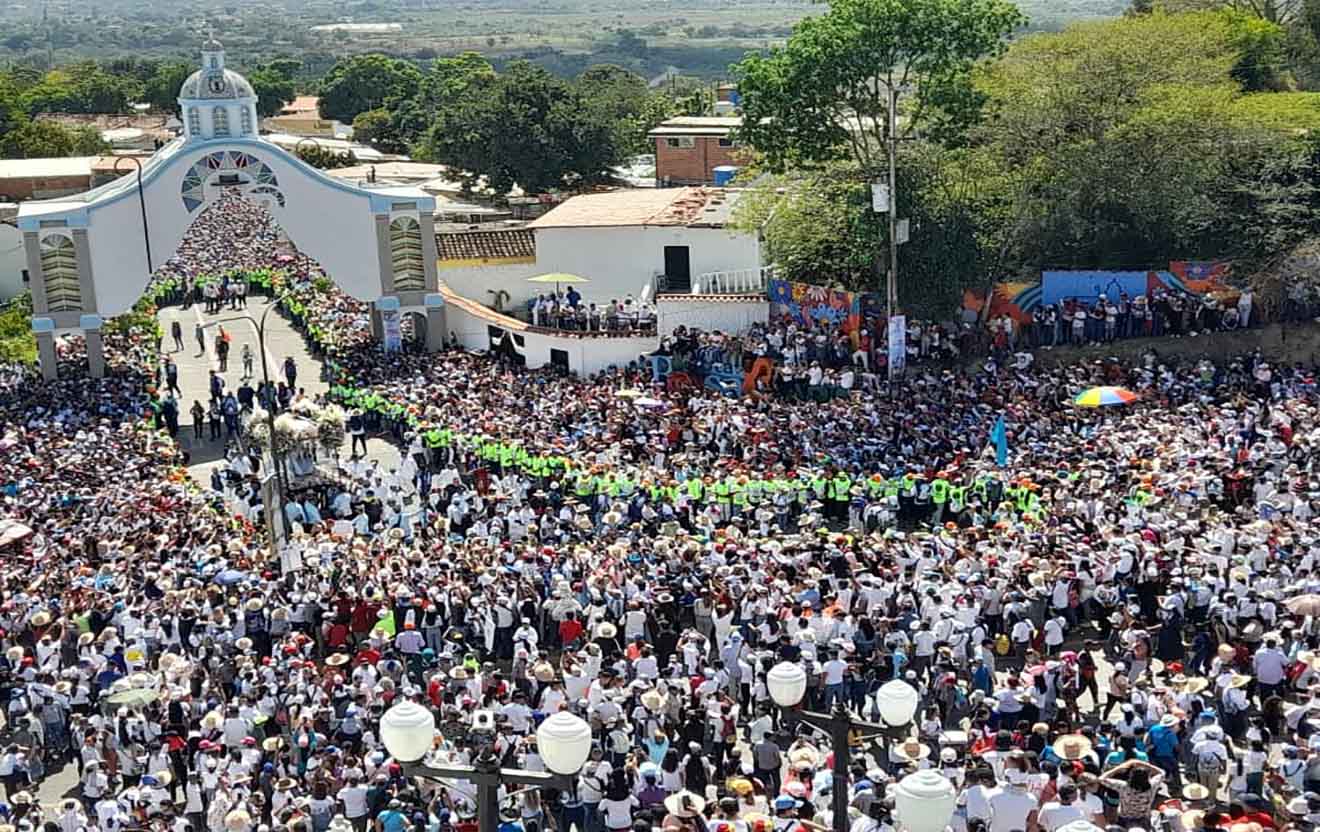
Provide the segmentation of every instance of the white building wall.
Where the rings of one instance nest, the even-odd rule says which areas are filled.
[[[606,338],[573,338],[528,331],[515,333],[523,337],[524,345],[521,349],[529,369],[536,369],[551,364],[551,350],[558,349],[567,352],[570,370],[584,376],[600,372],[612,366],[620,368],[659,348],[658,336]],[[493,324],[455,305],[446,307],[447,324],[451,332],[455,333],[464,348],[479,351],[491,348],[489,329]]]
[[[22,272],[27,266],[22,234],[17,227],[6,223],[0,223],[0,301],[8,300],[22,293],[25,287],[22,281]]]
[[[741,333],[755,323],[766,323],[769,319],[769,302],[765,299],[735,302],[704,300],[697,297],[691,299],[668,296],[657,303],[658,329],[661,336],[668,336],[679,326],[710,331],[718,330],[727,333]]]
[[[143,178],[153,265],[159,268],[172,254],[201,210],[187,212],[181,197],[183,178],[194,164],[212,153],[228,150],[242,151],[269,165],[276,176],[286,205],[271,207],[271,214],[295,245],[324,266],[340,288],[361,301],[375,300],[381,295],[375,219],[371,211],[372,196],[303,166],[292,155],[259,140],[234,140],[188,143],[167,159],[157,159]],[[148,274],[138,193],[126,177],[114,198],[97,199],[84,207],[92,260],[98,313],[109,317],[129,310],[147,286]],[[44,213],[58,215],[83,206],[70,202],[31,206],[36,220]],[[208,186],[208,200],[215,198],[215,185]],[[380,193],[378,198],[388,201],[388,194]]]
[[[457,294],[487,306],[493,305],[495,296],[489,292],[502,289],[509,292],[510,298],[503,308],[520,318],[525,318],[526,301],[535,294],[553,291],[553,287],[543,287],[525,282],[529,278],[544,273],[537,262],[510,264],[470,265],[447,267],[442,264],[438,269],[439,279],[447,284]]]
[[[688,246],[693,278],[707,272],[759,268],[761,264],[760,245],[756,235],[720,229],[658,226],[536,228],[537,273],[567,272],[587,278],[592,282],[577,287],[586,301],[601,303],[630,294],[635,297],[664,270],[664,248],[671,245]]]

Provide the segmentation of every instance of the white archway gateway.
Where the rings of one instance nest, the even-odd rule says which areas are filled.
[[[364,189],[335,180],[257,135],[256,96],[245,78],[224,66],[224,49],[212,39],[202,49],[203,67],[185,81],[179,97],[185,134],[161,148],[133,174],[79,195],[47,201],[31,201],[21,204],[17,223],[23,234],[33,297],[32,329],[36,333],[43,376],[56,376],[55,335],[78,330],[86,336],[90,373],[99,377],[105,370],[100,330],[104,319],[129,311],[146,289],[153,271],[172,256],[200,209],[226,190],[237,189],[245,198],[263,203],[299,250],[313,257],[342,290],[359,300],[373,303],[373,330],[379,337],[381,312],[418,312],[427,316],[427,349],[439,349],[445,332],[443,300],[437,281],[432,197],[415,188]]]

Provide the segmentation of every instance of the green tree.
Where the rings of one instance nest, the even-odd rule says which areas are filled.
[[[355,55],[340,61],[332,68],[322,84],[320,99],[320,112],[323,117],[350,123],[360,113],[411,97],[416,94],[422,75],[414,65],[406,61],[377,54]]]
[[[286,104],[293,101],[297,94],[295,84],[291,77],[269,65],[263,65],[248,75],[247,78],[258,98],[257,107],[260,116],[267,117],[277,115]]]
[[[35,364],[37,360],[37,348],[36,341],[31,329],[32,306],[30,292],[26,292],[0,306],[0,362],[7,363]]]
[[[316,168],[324,170],[348,167],[358,164],[358,158],[350,151],[337,151],[312,144],[304,144],[295,151],[299,159]]]
[[[1156,0],[1155,4],[1157,8],[1170,13],[1192,12],[1212,10],[1228,10],[1264,20],[1268,22],[1283,25],[1289,24],[1303,15],[1306,0]]]
[[[464,172],[465,182],[471,187],[482,181],[497,194],[505,194],[516,184],[531,194],[575,184],[586,184],[606,180],[609,168],[622,157],[615,145],[610,123],[594,115],[573,85],[526,61],[514,61],[495,80],[441,109],[421,148],[425,157]]]
[[[408,153],[409,142],[399,129],[391,112],[383,107],[360,113],[353,122],[354,139],[386,153],[399,154]]]
[[[21,123],[6,133],[0,143],[0,155],[6,158],[46,158],[90,156],[107,152],[110,148],[100,137],[99,132],[90,127],[66,127],[54,121],[23,119]]]
[[[648,131],[677,111],[674,101],[662,93],[653,92],[642,77],[624,68],[607,64],[590,67],[578,77],[576,84],[586,106],[593,111],[593,118],[612,124],[613,140],[621,155],[634,155],[655,151],[651,141],[647,136]]]
[[[66,113],[126,113],[129,99],[141,91],[140,85],[130,79],[120,79],[107,74],[90,61],[47,72],[40,82],[26,90],[23,95],[23,108],[30,116],[43,112]]]
[[[1236,71],[1245,48],[1235,14],[1222,12],[1159,13],[1072,26],[1063,32],[1025,37],[978,79],[993,114],[974,136],[997,158],[1002,170],[1029,169],[1032,175],[1024,199],[1030,210],[1016,241],[1018,261],[1036,266],[1139,268],[1181,257],[1233,257],[1250,247],[1239,229],[1250,220],[1247,205],[1263,206],[1265,202],[1237,198],[1246,190],[1264,191],[1271,178],[1259,172],[1265,158],[1288,152],[1297,130],[1315,124],[1316,110],[1294,96],[1271,94],[1244,96]]]
[[[1284,50],[1288,34],[1282,25],[1234,10],[1226,10],[1222,12],[1229,29],[1232,46],[1238,57],[1230,74],[1245,90],[1254,91],[1286,88],[1285,69],[1286,60]]]
[[[143,100],[157,110],[163,112],[178,112],[177,100],[181,87],[194,70],[191,65],[180,62],[163,62],[158,64],[153,75],[143,83]]]
[[[775,263],[780,273],[790,279],[850,289],[864,289],[871,282],[876,252],[874,240],[881,231],[880,217],[870,211],[869,191],[850,161],[827,162],[820,170],[786,172],[756,177],[756,184],[736,204],[733,216],[735,227],[764,236],[766,260]]]
[[[937,103],[967,98],[951,91],[968,85],[971,70],[979,61],[1001,52],[1006,36],[1026,21],[1016,7],[1005,0],[834,0],[825,13],[804,19],[784,46],[764,55],[751,55],[734,67],[744,114],[743,140],[764,154],[769,166],[777,171],[796,163],[815,163],[848,156],[866,173],[884,168],[890,94],[915,86],[904,122],[904,133],[926,124]]]

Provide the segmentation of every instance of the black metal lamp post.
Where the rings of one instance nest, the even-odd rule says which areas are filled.
[[[134,156],[122,156],[116,158],[112,171],[117,177],[120,173],[120,165],[127,160],[133,162],[136,168],[136,186],[139,199],[147,267],[147,272],[149,276],[154,272],[154,268],[149,236],[149,228],[142,179],[142,164],[140,159]]]
[[[273,298],[258,320],[249,315],[240,315],[217,320],[216,325],[228,322],[246,321],[252,324],[257,332],[263,377],[266,390],[271,390],[271,380],[267,358],[266,341],[266,322],[268,314],[289,296],[289,292],[285,292]],[[288,489],[284,467],[283,453],[277,450],[275,438],[275,406],[266,407],[270,440],[271,460],[274,471],[278,511],[282,514],[284,510],[284,503]],[[274,546],[275,538],[275,530],[273,526],[269,531]]]

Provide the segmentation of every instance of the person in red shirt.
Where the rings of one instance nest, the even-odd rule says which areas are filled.
[[[377,624],[379,604],[373,601],[364,599],[359,600],[352,613],[352,632],[360,638],[369,632]]]
[[[560,623],[559,628],[560,642],[565,650],[573,648],[577,640],[584,633],[584,628],[581,622],[577,618],[575,612],[569,612],[564,620]]]
[[[381,656],[380,652],[373,648],[368,646],[358,652],[354,659],[357,664],[363,664],[374,665],[380,660]]]

